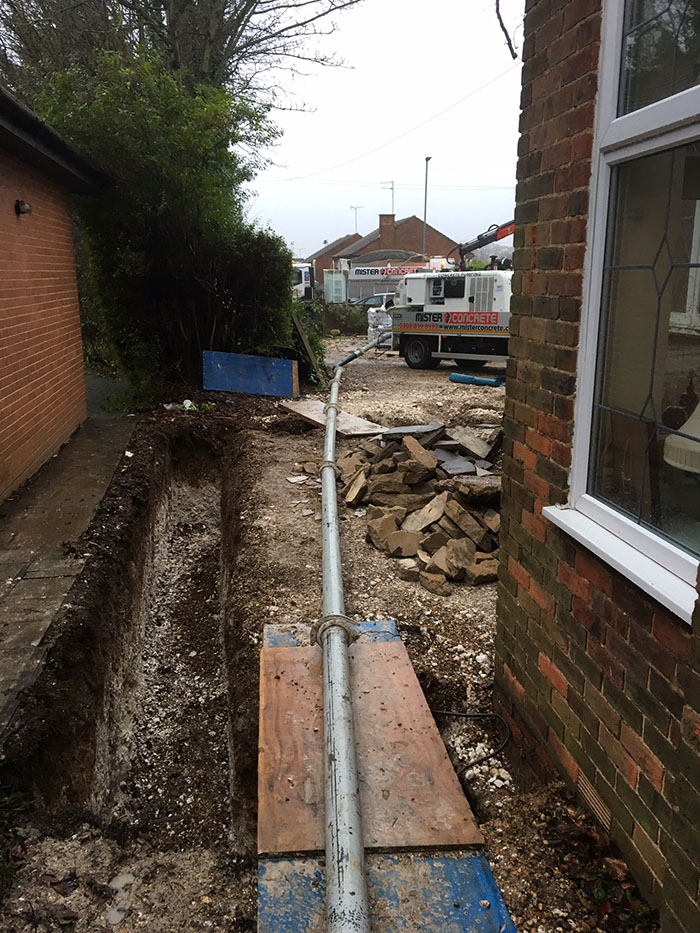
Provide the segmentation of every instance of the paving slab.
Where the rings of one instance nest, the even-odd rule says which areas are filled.
[[[135,419],[124,415],[106,414],[100,411],[105,392],[112,394],[124,385],[115,380],[100,381],[93,376],[90,393],[93,397],[91,410],[95,412],[50,461],[46,464],[19,490],[0,505],[0,739],[15,710],[19,692],[32,682],[43,662],[51,626],[64,605],[73,583],[84,567],[84,558],[68,553],[67,547],[73,544],[87,528],[99,503],[104,495],[133,430]]]

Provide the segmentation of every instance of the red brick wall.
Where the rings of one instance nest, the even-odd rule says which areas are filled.
[[[24,165],[20,160],[0,150],[0,502],[58,449],[86,417],[85,387],[71,220],[67,191],[40,172]],[[15,216],[14,204],[18,198],[28,201],[34,209],[30,215]]]
[[[391,219],[393,215],[380,215],[380,235],[379,239],[370,244],[358,255],[384,249],[397,249],[415,252],[417,254],[422,254],[423,230],[423,221],[416,217],[409,218],[404,222],[396,226],[393,232],[387,229],[388,225],[387,218]],[[427,224],[426,231],[426,254],[434,256],[444,256],[457,244]]]
[[[505,421],[503,504],[496,664],[499,701],[527,758],[541,771],[556,769],[575,785],[605,823],[650,901],[661,909],[663,931],[698,931],[700,922],[700,611],[691,629],[543,518],[542,507],[567,501],[589,191],[601,0],[528,0],[526,10],[521,128],[519,147],[512,313]]]
[[[324,276],[325,270],[333,268],[333,257],[338,253],[338,247],[325,252],[314,260],[314,266],[316,281],[318,285],[324,285]],[[339,249],[345,249],[362,238],[359,234],[351,234],[345,241]]]

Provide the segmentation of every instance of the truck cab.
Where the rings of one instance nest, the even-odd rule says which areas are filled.
[[[392,345],[411,368],[424,369],[437,367],[442,359],[454,359],[458,365],[464,364],[478,369],[489,361],[507,359],[512,271],[447,271],[412,274],[404,277],[399,284],[392,312]]]

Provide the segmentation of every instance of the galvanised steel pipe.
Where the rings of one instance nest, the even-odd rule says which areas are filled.
[[[370,933],[361,813],[356,758],[348,656],[347,652],[349,636],[345,613],[336,489],[335,449],[339,386],[344,366],[379,343],[382,338],[378,338],[338,363],[332,382],[327,412],[324,458],[321,467],[322,496],[323,618],[319,634],[323,657],[324,695],[324,746],[326,841],[326,933]]]

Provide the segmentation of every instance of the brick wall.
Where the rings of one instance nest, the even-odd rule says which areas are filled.
[[[336,243],[335,246],[329,243],[329,249],[314,258],[314,266],[316,281],[317,285],[324,285],[325,270],[333,268],[333,257],[338,253],[339,249],[345,249],[362,238],[359,234],[352,234],[345,238],[341,244]]]
[[[525,756],[541,773],[561,772],[606,826],[650,901],[661,909],[663,932],[700,930],[700,610],[691,629],[543,518],[542,507],[567,501],[588,204],[601,0],[527,0],[526,9],[521,128],[519,147],[512,315],[505,421],[503,504],[496,660],[498,701]]]
[[[67,191],[44,174],[23,164],[19,159],[0,150],[0,502],[38,468],[69,437],[86,416],[85,388],[71,221]],[[13,206],[18,198],[30,202],[33,213],[17,217]]]

